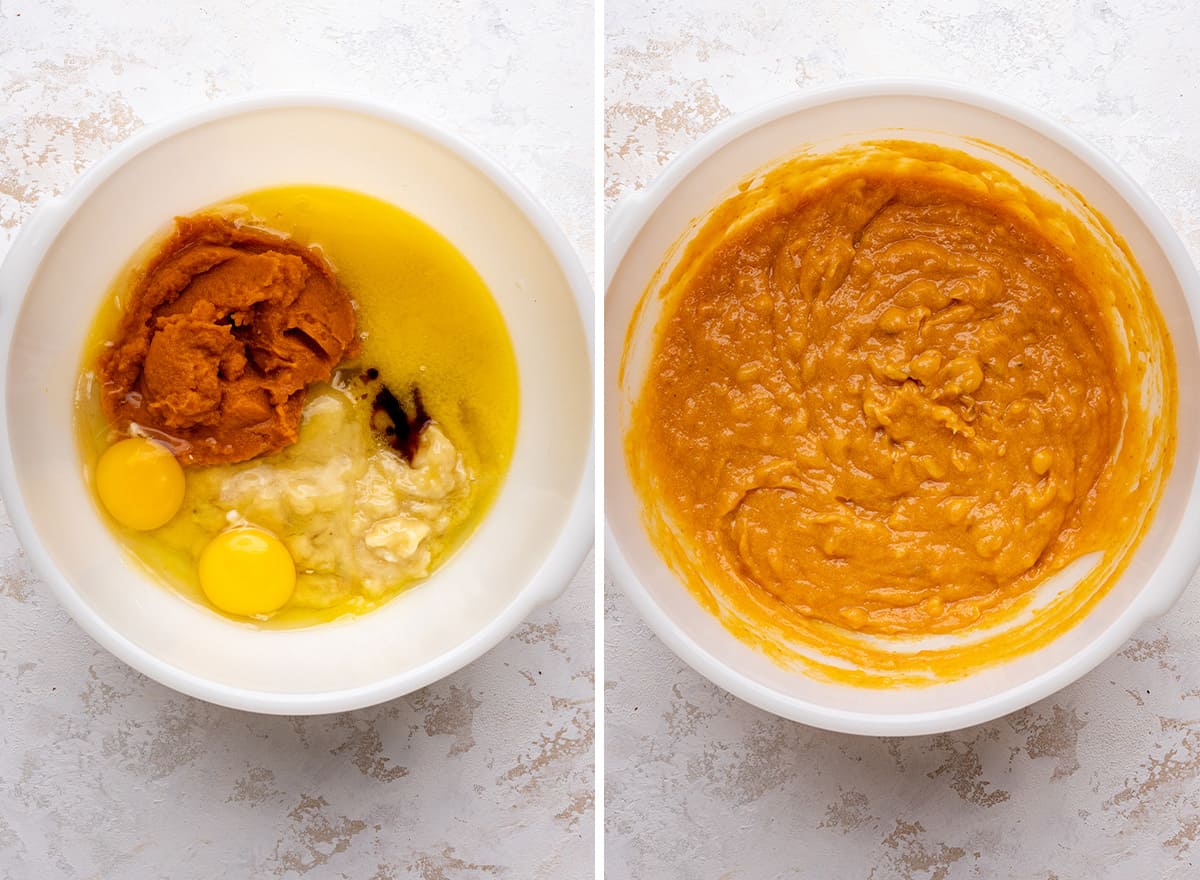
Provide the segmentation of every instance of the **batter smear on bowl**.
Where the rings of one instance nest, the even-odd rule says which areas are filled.
[[[891,141],[793,161],[768,173],[712,212],[657,295],[665,298],[649,368],[633,409],[626,452],[655,542],[700,598],[738,634],[785,661],[804,655],[826,674],[876,684],[954,677],[1050,638],[1115,580],[1148,522],[1171,462],[1176,388],[1169,337],[1137,266],[1101,224],[1090,224],[1025,188],[998,167],[933,145]],[[1015,620],[1050,577],[1087,557],[1092,572],[1029,619]],[[915,639],[1007,625],[1006,635],[916,650]]]

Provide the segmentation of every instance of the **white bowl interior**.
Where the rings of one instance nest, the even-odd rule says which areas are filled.
[[[587,337],[568,277],[533,221],[490,177],[434,137],[370,114],[330,107],[285,106],[225,116],[176,133],[140,152],[112,173],[74,211],[48,251],[21,306],[9,355],[7,429],[24,509],[50,560],[100,623],[159,661],[169,678],[177,673],[216,685],[266,694],[315,695],[364,689],[446,661],[516,603],[551,553],[579,491],[589,453],[591,370]],[[286,183],[315,183],[344,187],[380,197],[422,218],[456,245],[484,278],[504,314],[517,356],[521,394],[518,438],[510,471],[494,507],[464,547],[429,580],[362,618],[302,630],[266,632],[228,621],[154,581],[126,559],[84,487],[72,423],[72,395],[86,333],[108,284],[133,252],[174,217],[252,189]],[[522,614],[554,592],[526,600]]]
[[[605,392],[606,515],[615,557],[629,587],[660,631],[691,663],[748,699],[796,719],[857,732],[902,731],[904,719],[941,713],[945,723],[921,721],[920,729],[944,728],[982,720],[1036,699],[1033,682],[1047,692],[1086,670],[1060,672],[1062,665],[1086,652],[1110,627],[1132,625],[1166,609],[1190,576],[1190,565],[1169,557],[1168,550],[1194,487],[1200,450],[1200,422],[1194,397],[1181,395],[1175,464],[1153,524],[1118,583],[1084,619],[1045,648],[961,680],[921,688],[867,689],[827,683],[784,669],[734,637],[692,597],[658,555],[647,536],[622,449],[632,401],[645,373],[657,308],[652,302],[635,328],[628,371],[623,384],[617,374],[635,306],[668,251],[675,260],[683,249],[671,247],[750,173],[812,145],[822,149],[883,137],[930,141],[961,149],[1003,165],[1003,159],[970,139],[999,145],[1023,156],[1084,196],[1125,238],[1152,287],[1172,334],[1182,390],[1200,371],[1196,321],[1177,273],[1146,222],[1122,195],[1123,181],[1107,179],[1081,158],[1033,128],[997,112],[946,97],[881,94],[806,107],[744,131],[700,161],[661,200],[636,195],[624,218],[628,225],[612,234],[628,245],[611,274],[606,299]]]

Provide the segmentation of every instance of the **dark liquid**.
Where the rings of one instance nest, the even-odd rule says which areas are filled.
[[[410,464],[419,447],[420,435],[430,418],[424,407],[419,389],[412,387],[406,407],[387,386],[382,386],[374,398],[372,424],[376,430],[381,430],[388,443]],[[379,374],[373,369],[366,374],[371,380]]]

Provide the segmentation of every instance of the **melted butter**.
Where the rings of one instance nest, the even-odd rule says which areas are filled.
[[[701,602],[739,637],[780,662],[835,680],[877,687],[952,679],[1044,645],[1070,627],[1112,587],[1148,526],[1172,462],[1177,389],[1171,342],[1147,284],[1123,241],[1084,204],[1079,215],[1033,192],[995,165],[934,145],[885,141],[785,163],[749,183],[705,218],[664,284],[661,269],[640,303],[624,351],[651,296],[663,300],[648,372],[636,400],[626,440],[626,455],[654,544]],[[1073,588],[1032,609],[1038,589],[1086,558],[1097,560]]]
[[[359,193],[322,186],[287,186],[243,194],[206,208],[318,247],[354,299],[362,349],[350,370],[377,368],[381,379],[401,397],[418,387],[426,410],[461,454],[472,479],[469,492],[458,507],[448,531],[432,540],[434,571],[475,529],[500,489],[514,449],[518,415],[518,379],[514,352],[501,313],[480,276],[453,244],[424,222],[395,206]],[[81,366],[76,422],[85,478],[90,486],[99,454],[114,440],[100,407],[92,370],[99,352],[114,335],[120,315],[143,267],[170,230],[141,248],[112,284],[90,332]],[[109,523],[137,562],[193,600],[207,606],[199,587],[194,561],[204,541],[223,526],[218,522],[182,522],[197,506],[186,504],[174,521],[158,532],[138,533]],[[373,610],[411,584],[403,581],[374,600],[358,594],[327,608],[286,606],[267,620],[246,625],[290,628],[311,625]],[[369,419],[369,401],[357,401]],[[346,393],[327,387],[324,394]]]

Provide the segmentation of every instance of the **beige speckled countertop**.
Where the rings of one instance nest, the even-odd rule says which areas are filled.
[[[626,599],[609,586],[606,643],[606,865],[610,880],[770,880],[1024,878],[1195,878],[1200,873],[1200,592],[1196,582],[1180,604],[1082,681],[1043,702],[992,723],[945,735],[904,739],[860,738],[823,732],[773,717],[730,696],[685,667],[648,631]],[[1107,151],[1150,192],[1184,238],[1194,258],[1200,255],[1200,124],[1195,85],[1200,79],[1200,9],[1187,0],[1084,0],[1047,4],[945,0],[926,3],[756,0],[662,4],[609,0],[606,12],[606,194],[610,204],[653,179],[673,156],[726,116],[796,90],[867,76],[930,76],[968,82],[1041,109]]]
[[[433,686],[375,709],[314,718],[267,717],[226,710],[178,695],[130,670],[86,638],[30,573],[5,518],[0,515],[0,878],[280,878],[577,880],[592,876],[593,828],[593,566],[589,560],[559,601],[471,667]],[[192,4],[118,0],[3,0],[0,4],[0,258],[41,197],[61,192],[113,145],[144,125],[206,101],[262,89],[331,89],[382,100],[444,123],[507,166],[551,209],[590,269],[593,245],[592,14],[589,4],[540,0],[515,6],[492,0],[411,4],[216,0]]]

